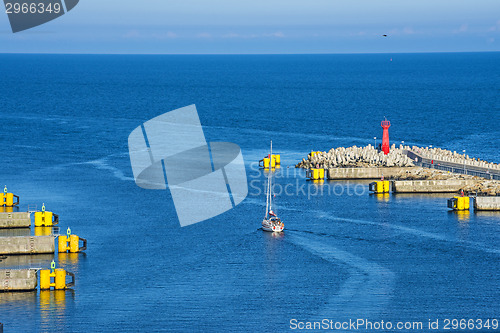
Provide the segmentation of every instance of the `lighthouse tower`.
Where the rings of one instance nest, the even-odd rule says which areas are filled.
[[[383,129],[382,152],[383,151],[386,156],[388,154],[390,149],[389,138],[389,127],[391,126],[390,121],[389,121],[386,119],[380,123]]]

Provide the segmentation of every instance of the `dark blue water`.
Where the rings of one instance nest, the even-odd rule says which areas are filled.
[[[80,55],[0,55],[1,120],[0,125],[1,166],[0,181],[21,197],[21,211],[41,202],[60,216],[62,234],[69,225],[74,233],[89,240],[86,254],[55,256],[58,265],[76,274],[77,283],[73,291],[0,294],[0,319],[7,332],[30,331],[200,331],[279,332],[289,330],[291,319],[306,321],[326,319],[338,320],[366,318],[376,321],[414,321],[498,318],[500,311],[500,213],[451,214],[446,207],[447,195],[402,195],[378,198],[367,194],[367,182],[331,182],[321,185],[306,183],[303,172],[292,167],[311,150],[327,150],[336,146],[366,145],[381,137],[380,121],[386,116],[393,123],[390,132],[392,142],[442,147],[500,163],[500,53],[457,54],[250,56],[114,56]],[[236,142],[242,149],[251,185],[248,198],[234,209],[203,223],[180,228],[169,191],[142,190],[134,184],[128,156],[127,137],[134,128],[159,114],[195,103],[208,141]],[[277,196],[278,210],[288,229],[281,238],[259,231],[266,198],[257,188],[262,188],[266,175],[255,170],[254,163],[266,153],[270,138],[282,156],[283,167],[275,174],[278,186],[290,185],[289,194]],[[48,267],[53,256],[10,257],[0,263],[4,267]]]

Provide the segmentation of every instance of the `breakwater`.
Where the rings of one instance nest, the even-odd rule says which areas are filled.
[[[454,165],[462,169],[479,170],[495,174],[500,173],[500,164],[486,161],[453,151],[439,148],[411,146],[405,146],[401,145],[397,147],[393,144],[388,155],[370,145],[363,147],[356,147],[358,146],[333,148],[328,151],[314,151],[295,166],[298,168],[322,168],[326,169],[340,167],[406,167],[415,166],[415,162],[420,162],[424,159],[434,165],[442,164],[445,165]]]
[[[414,166],[413,161],[406,155],[403,147],[397,148],[393,144],[390,151],[386,156],[382,151],[379,151],[371,145],[363,147],[343,147],[333,148],[326,152],[313,152],[296,165],[297,168],[320,168],[327,169],[334,168],[357,167],[409,167]]]
[[[414,146],[406,151],[410,151],[424,158],[432,161],[436,164],[441,162],[455,164],[459,166],[471,167],[476,168],[481,168],[491,172],[500,172],[500,165],[496,163],[485,161],[481,159],[472,157],[464,153],[462,154],[452,151],[440,148],[428,147],[422,147]]]
[[[414,181],[418,180],[437,181],[441,184],[440,188],[432,189],[432,182],[420,189],[414,189],[409,192],[447,192],[451,189],[462,190],[468,194],[493,196],[500,195],[500,181],[495,178],[500,171],[498,164],[485,161],[439,148],[399,146],[392,145],[390,153],[386,155],[369,145],[364,147],[345,147],[333,148],[328,151],[313,151],[305,158],[295,166],[299,168],[312,169],[326,169],[326,178],[331,180],[352,179],[382,179],[401,181]]]

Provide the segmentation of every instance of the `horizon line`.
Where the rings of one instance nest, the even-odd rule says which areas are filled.
[[[447,53],[445,54],[454,53],[499,53],[500,51],[427,51],[405,52],[339,52],[335,53],[331,52],[307,53],[256,53],[124,53],[98,53],[88,52],[90,53],[70,52],[0,52],[0,55],[376,55],[374,54],[381,55],[385,54],[389,55],[394,54],[428,54]]]

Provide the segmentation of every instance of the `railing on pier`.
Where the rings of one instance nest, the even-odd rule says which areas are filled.
[[[435,169],[452,172],[453,173],[469,175],[481,177],[488,179],[496,180],[500,180],[500,175],[489,171],[484,171],[478,170],[478,167],[474,167],[474,169],[468,168],[468,165],[462,166],[456,166],[446,162],[433,160],[432,164],[430,159],[424,158],[418,155],[412,151],[405,150],[406,155],[411,159],[415,165],[427,168]]]

